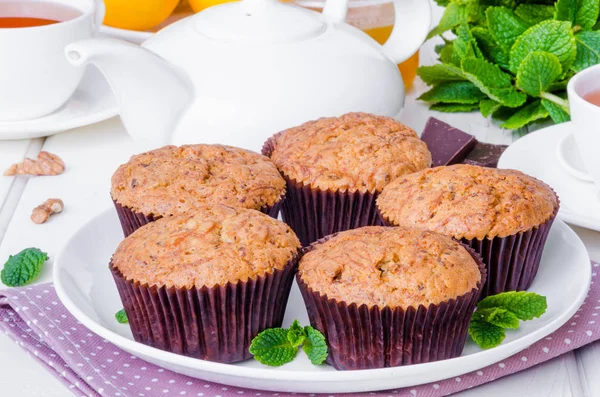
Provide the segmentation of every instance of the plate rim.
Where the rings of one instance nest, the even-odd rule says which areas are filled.
[[[520,138],[511,144],[504,152],[501,156],[498,163],[498,168],[518,169],[506,163],[507,153],[510,153],[518,145],[520,141],[533,139],[537,138],[537,134],[541,134],[548,133],[548,130],[560,130],[564,129],[569,132],[572,125],[572,121],[561,123],[542,128],[532,132]],[[559,209],[558,216],[559,219],[570,224],[592,230],[600,231],[600,220],[593,220],[583,215],[578,214],[563,206]],[[588,185],[591,183],[576,178],[573,176],[569,176],[575,183],[583,185]],[[556,157],[555,151],[551,154]]]
[[[267,367],[263,368],[252,368],[201,360],[176,354],[145,345],[120,335],[88,317],[71,299],[62,284],[60,275],[65,252],[72,242],[85,227],[114,212],[114,209],[106,209],[80,226],[68,239],[55,257],[53,269],[53,281],[58,297],[67,310],[79,321],[94,333],[134,355],[138,354],[152,357],[157,360],[170,363],[177,366],[224,376],[262,380],[316,383],[342,382],[349,381],[357,382],[385,380],[393,376],[399,376],[398,369],[406,373],[400,374],[407,377],[416,374],[421,374],[432,366],[442,363],[451,367],[456,362],[455,371],[435,380],[398,387],[408,387],[438,381],[474,371],[501,361],[527,348],[555,331],[567,322],[577,311],[587,296],[592,276],[591,264],[586,269],[585,288],[580,289],[576,299],[552,322],[522,337],[488,350],[465,356],[428,363],[396,367],[349,371],[283,371]],[[590,264],[589,254],[582,241],[568,225],[557,219],[552,226],[572,235]],[[375,391],[383,389],[370,389],[362,391]],[[335,372],[335,380],[330,379]],[[489,356],[496,356],[492,360]]]

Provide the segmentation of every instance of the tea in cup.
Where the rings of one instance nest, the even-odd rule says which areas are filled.
[[[2,59],[0,63],[0,121],[13,121],[33,119],[52,113],[61,107],[72,95],[83,77],[84,69],[74,67],[64,58],[64,47],[74,41],[93,37],[101,26],[104,16],[104,4],[102,0],[0,0],[0,52]]]

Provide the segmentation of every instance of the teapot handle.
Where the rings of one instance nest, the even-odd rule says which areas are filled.
[[[94,2],[95,6],[94,17],[94,23],[93,27],[96,33],[97,32],[98,32],[101,27],[102,26],[106,11],[104,0],[95,0]]]
[[[393,0],[395,11],[395,23],[391,35],[383,46],[385,52],[394,62],[398,64],[406,60],[410,57],[418,50],[425,40],[430,29],[431,19],[431,8],[429,0]]]

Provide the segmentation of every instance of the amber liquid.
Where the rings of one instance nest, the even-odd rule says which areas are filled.
[[[593,91],[583,96],[583,99],[592,104],[600,107],[600,90],[596,91]]]
[[[419,65],[419,54],[417,50],[415,54],[402,63],[398,65],[402,75],[405,87],[407,90],[411,88],[414,80],[416,76],[416,72]],[[391,34],[394,25],[389,26],[385,26],[367,29],[363,30],[365,32],[380,44],[383,45],[388,39]]]
[[[0,28],[21,28],[41,26],[49,25],[61,22],[56,20],[39,18],[25,17],[0,17]]]

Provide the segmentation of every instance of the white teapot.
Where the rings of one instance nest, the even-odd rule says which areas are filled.
[[[428,0],[395,0],[395,25],[388,41],[382,46],[360,30],[345,23],[349,0],[327,0],[322,13],[272,0],[244,0],[215,6],[166,27],[140,46],[113,39],[91,39],[74,42],[66,47],[67,58],[74,65],[83,66],[89,63],[96,65],[106,77],[115,95],[124,125],[142,151],[168,144],[220,143],[258,150],[266,139],[276,132],[323,116],[337,116],[354,110],[395,117],[404,105],[404,87],[397,65],[412,55],[424,41],[430,26],[431,12]]]

